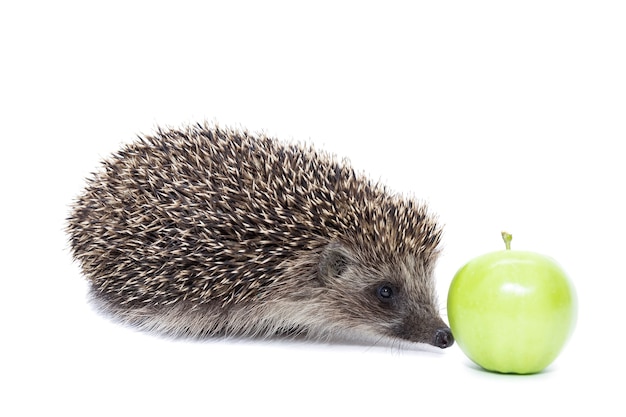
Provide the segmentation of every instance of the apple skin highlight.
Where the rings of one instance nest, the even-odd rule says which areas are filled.
[[[487,370],[503,373],[527,374],[540,372],[553,362],[559,354],[574,330],[577,317],[577,300],[574,286],[561,266],[550,257],[533,252],[506,249],[482,255],[465,264],[455,275],[450,286],[447,303],[448,316],[453,335],[462,351],[473,361]],[[503,237],[510,248],[510,235],[503,233]]]

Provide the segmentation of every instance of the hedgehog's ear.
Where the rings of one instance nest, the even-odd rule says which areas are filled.
[[[352,263],[352,259],[349,250],[341,244],[333,242],[327,245],[321,252],[318,267],[318,276],[321,281],[325,283],[343,274],[348,267]]]

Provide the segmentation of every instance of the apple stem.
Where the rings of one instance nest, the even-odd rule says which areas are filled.
[[[506,250],[510,250],[511,248],[512,235],[510,233],[503,231],[501,233],[503,239],[505,243]]]

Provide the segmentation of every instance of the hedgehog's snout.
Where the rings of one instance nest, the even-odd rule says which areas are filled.
[[[451,331],[448,327],[437,328],[433,340],[433,345],[442,349],[448,348],[454,344],[454,338]]]

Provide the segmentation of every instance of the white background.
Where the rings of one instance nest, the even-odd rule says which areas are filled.
[[[459,412],[486,415],[623,415],[625,248],[624,198],[626,119],[626,11],[622,1],[530,1],[518,2],[484,1],[396,2],[222,2],[133,2],[7,1],[0,4],[1,272],[0,415],[451,415]],[[151,133],[157,125],[177,127],[205,120],[262,131],[286,140],[305,141],[351,159],[353,166],[394,189],[427,200],[445,226],[445,252],[436,269],[442,308],[451,278],[461,265],[476,255],[501,248],[500,230],[514,233],[513,247],[547,253],[562,263],[577,287],[580,305],[577,330],[561,355],[544,373],[526,377],[491,374],[475,368],[456,346],[443,352],[377,347],[278,342],[170,341],[115,325],[92,311],[86,302],[84,281],[70,257],[63,228],[70,204],[101,160],[140,133]]]

